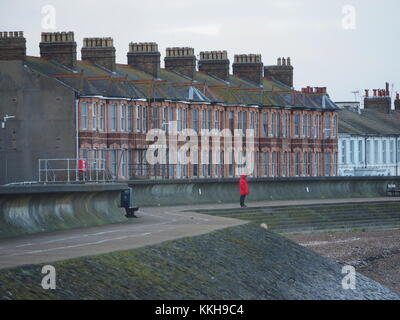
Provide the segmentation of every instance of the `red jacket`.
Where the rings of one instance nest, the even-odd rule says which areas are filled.
[[[240,179],[239,186],[240,184],[240,195],[249,195],[249,188],[248,183],[246,179],[246,175],[242,175]]]

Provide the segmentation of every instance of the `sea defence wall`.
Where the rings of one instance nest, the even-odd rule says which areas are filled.
[[[320,177],[316,178],[290,178],[268,179],[249,179],[250,191],[249,201],[313,199],[376,197],[386,196],[386,189],[388,184],[395,184],[400,185],[400,177]],[[199,180],[130,181],[128,185],[134,188],[134,195],[135,205],[142,206],[163,206],[235,202],[239,201],[239,179],[224,179]]]
[[[291,241],[277,234],[264,229],[256,224],[247,224],[193,237],[183,238],[137,249],[120,251],[94,256],[89,256],[51,263],[57,271],[56,290],[44,290],[40,284],[44,275],[41,272],[43,265],[27,265],[9,269],[2,269],[0,273],[0,299],[35,299],[44,300],[51,299],[94,300],[98,299],[147,300],[384,300],[396,300],[400,297],[380,284],[356,272],[356,290],[345,290],[342,285],[344,276],[341,265]],[[153,310],[142,319],[157,319]],[[259,314],[250,316],[247,309],[245,319],[259,319]],[[183,317],[161,317],[165,319],[178,319]]]
[[[78,185],[42,185],[14,186],[0,187],[0,238],[3,238],[34,233],[95,226],[126,221],[124,209],[119,208],[121,191],[126,190],[128,185],[120,184],[94,185]]]

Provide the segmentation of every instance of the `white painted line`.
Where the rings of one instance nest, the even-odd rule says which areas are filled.
[[[93,242],[88,242],[77,244],[44,249],[40,249],[29,251],[18,252],[8,255],[0,255],[0,256],[5,257],[18,256],[32,254],[37,254],[59,250],[70,249],[93,245],[98,245],[106,242],[115,241],[138,237],[142,237],[166,231],[165,229],[156,228],[162,226],[166,226],[170,229],[178,229],[182,226],[174,226],[174,224],[180,221],[185,222],[191,221],[193,225],[199,225],[211,221],[208,219],[191,215],[189,214],[180,214],[167,211],[152,213],[154,214],[145,211],[141,211],[145,216],[154,217],[165,221],[157,223],[139,225],[137,224],[131,225],[133,224],[126,225],[126,228],[122,228],[114,230],[103,231],[92,233],[82,234],[45,241],[41,241],[30,243],[25,243],[12,247],[15,248],[20,248],[38,245],[47,245],[65,241],[80,239],[91,237],[102,236],[114,233],[128,233],[137,232],[141,230],[150,228],[157,229],[152,232],[147,232],[139,234],[131,234],[123,236],[103,239]],[[4,246],[1,250],[6,249]]]
[[[22,255],[35,254],[48,252],[60,250],[77,248],[86,246],[102,244],[103,243],[112,241],[128,239],[129,238],[141,237],[146,236],[152,234],[150,233],[142,233],[144,234],[133,235],[114,238],[105,239],[94,242],[86,243],[61,247],[51,248],[47,249],[39,250],[28,251],[23,253],[16,253],[9,255],[4,255],[3,257],[19,256]]]
[[[83,234],[75,236],[68,237],[55,239],[53,240],[45,241],[34,243],[30,243],[29,246],[34,245],[49,244],[66,241],[90,237],[91,236],[98,236],[112,233],[121,232],[129,232],[138,231],[144,228],[151,227],[155,227],[174,223],[178,221],[177,219],[168,219],[167,221],[158,223],[151,224],[137,225],[130,226],[124,229],[120,229],[101,232],[88,234]],[[21,245],[16,246],[13,248],[18,248],[26,246],[28,246],[28,244],[23,244]],[[152,216],[159,217],[161,216],[154,215]],[[5,248],[0,248],[0,249],[4,249]]]

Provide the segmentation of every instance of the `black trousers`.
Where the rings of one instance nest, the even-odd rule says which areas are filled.
[[[247,195],[241,195],[240,199],[240,203],[241,207],[244,207],[245,203],[244,204],[246,196]]]

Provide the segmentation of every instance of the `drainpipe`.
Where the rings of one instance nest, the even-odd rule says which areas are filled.
[[[365,147],[364,149],[365,153],[364,151],[365,155],[365,160],[364,158],[365,162],[365,166],[366,170],[368,168],[367,157],[367,140],[368,138],[366,134],[365,136]]]
[[[399,137],[397,137],[396,140],[396,144],[395,148],[396,152],[396,176],[399,176],[399,170],[398,161],[399,163],[398,154],[399,152],[398,147]]]
[[[79,150],[79,119],[78,115],[79,107],[79,97],[77,96],[75,100],[75,116],[76,134],[76,168],[78,168]]]

